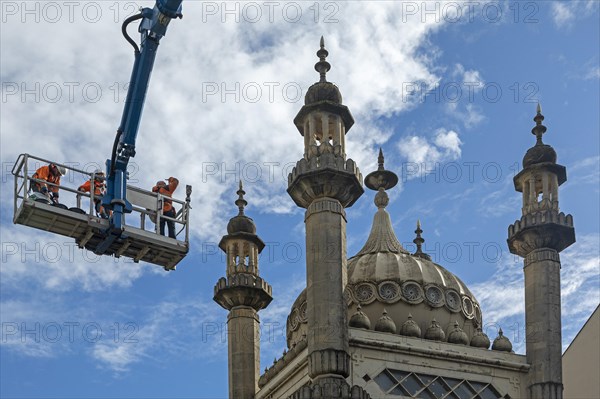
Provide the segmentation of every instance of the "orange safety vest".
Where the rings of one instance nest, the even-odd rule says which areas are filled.
[[[95,179],[94,184],[94,194],[95,196],[99,196],[103,195],[105,190],[105,186],[103,182],[97,181]],[[82,184],[78,189],[79,191],[90,192],[91,190],[91,179]]]
[[[174,178],[170,178],[168,185],[160,187],[155,185],[152,189],[153,192],[157,192],[163,195],[163,196],[172,197],[172,193],[174,192],[177,187],[179,183],[178,179]],[[172,201],[165,198],[163,201],[163,212],[167,212],[173,209]]]
[[[45,184],[37,182],[32,183],[41,189],[45,185],[49,191],[56,193],[60,192],[59,191],[58,185],[60,185],[60,175],[53,175],[50,171],[50,167],[48,164],[47,166],[43,166],[36,170],[36,171],[32,176],[32,178],[37,179],[44,180],[50,183],[56,184],[58,186],[49,186]]]

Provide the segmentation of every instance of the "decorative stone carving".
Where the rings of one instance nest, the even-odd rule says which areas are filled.
[[[431,306],[435,307],[439,307],[444,305],[444,295],[441,289],[436,286],[430,285],[425,288],[425,294],[427,301]]]
[[[400,298],[400,287],[397,283],[390,281],[379,284],[378,289],[379,297],[385,302],[392,303],[398,301]]]
[[[354,295],[357,300],[362,304],[367,304],[373,302],[375,299],[375,289],[373,285],[369,283],[363,283],[356,286],[354,290]]]
[[[451,311],[455,312],[459,312],[461,309],[461,300],[459,295],[456,291],[452,290],[447,290],[445,295],[446,299],[446,305]]]
[[[407,282],[402,285],[402,291],[403,297],[407,302],[415,304],[419,303],[423,301],[423,291],[420,285],[414,282]]]

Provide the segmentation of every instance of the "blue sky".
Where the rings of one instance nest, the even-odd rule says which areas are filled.
[[[560,208],[573,215],[578,242],[562,253],[563,344],[565,348],[599,302],[600,55],[598,2],[481,2],[474,4],[431,2],[425,10],[420,2],[321,2],[229,3],[184,1],[184,19],[173,22],[159,49],[131,171],[135,186],[146,187],[171,174],[194,186],[191,252],[172,274],[150,265],[97,257],[74,249],[72,240],[12,224],[12,182],[9,170],[19,154],[25,152],[92,170],[108,157],[120,116],[132,61],[130,49],[120,35],[120,22],[139,5],[150,6],[153,2],[52,2],[1,2],[1,155],[2,159],[0,305],[2,329],[0,344],[0,397],[10,398],[222,398],[227,397],[226,312],[212,301],[213,285],[225,272],[224,256],[215,248],[235,210],[237,180],[244,180],[250,214],[267,246],[260,259],[260,274],[273,286],[274,300],[260,315],[263,329],[261,370],[285,348],[285,321],[292,303],[305,285],[303,212],[288,198],[286,170],[302,156],[302,139],[291,121],[301,107],[304,91],[319,78],[313,69],[320,36],[324,34],[332,68],[327,78],[337,84],[357,123],[347,134],[347,152],[365,175],[375,169],[378,147],[384,150],[387,168],[399,174],[400,184],[390,192],[389,210],[398,239],[410,250],[417,218],[423,223],[426,253],[467,283],[480,302],[489,336],[501,325],[519,353],[524,353],[522,261],[507,253],[507,226],[520,216],[520,197],[511,183],[524,154],[536,139],[530,134],[537,101],[541,102],[548,131],[543,140],[557,150],[559,163],[567,167],[568,180],[560,189]],[[374,212],[373,193],[368,190],[348,212],[348,257],[358,252],[366,240]]]

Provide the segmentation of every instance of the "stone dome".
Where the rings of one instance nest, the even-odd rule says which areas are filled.
[[[385,209],[379,208],[375,215],[371,233],[366,243],[359,253],[348,260],[347,271],[347,283],[344,294],[348,308],[348,320],[353,316],[357,305],[361,306],[361,311],[372,321],[379,320],[384,311],[396,326],[403,326],[410,314],[414,323],[424,332],[430,327],[434,318],[447,337],[453,329],[456,321],[466,335],[470,343],[477,327],[482,325],[482,316],[479,304],[475,297],[459,278],[440,265],[422,256],[412,255],[401,246],[393,231],[389,215]],[[287,322],[287,341],[289,346],[300,341],[302,336],[307,334],[306,325],[306,291],[304,290],[297,299],[293,306]]]
[[[242,215],[238,215],[230,219],[230,220],[227,226],[227,230],[228,234],[243,233],[256,234],[256,227],[253,220],[246,216]]]
[[[557,158],[557,154],[553,147],[549,145],[545,144],[536,144],[527,151],[523,159],[523,167],[527,167],[535,164],[548,162],[552,163],[556,163]]]
[[[367,329],[367,330],[371,329],[371,325],[370,321],[366,315],[361,311],[360,304],[359,306],[358,304],[356,313],[350,318],[349,322],[349,326],[358,328]]]
[[[309,105],[323,101],[329,101],[338,104],[342,104],[342,97],[340,91],[336,85],[330,82],[318,82],[310,86],[305,96],[305,105]]]

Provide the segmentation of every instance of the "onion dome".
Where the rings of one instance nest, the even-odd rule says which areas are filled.
[[[369,319],[364,312],[361,311],[361,308],[359,304],[357,307],[356,313],[350,318],[349,322],[349,326],[352,327],[360,328],[369,330],[371,328],[371,324]]]
[[[460,279],[440,265],[436,264],[423,250],[422,226],[418,223],[416,233],[417,251],[412,255],[401,245],[394,232],[390,215],[386,210],[389,200],[386,190],[390,189],[397,184],[398,178],[393,172],[385,170],[383,153],[380,151],[377,170],[366,176],[364,185],[377,192],[374,201],[377,208],[369,236],[362,249],[353,257],[348,260],[348,283],[346,287],[346,294],[350,303],[360,304],[363,312],[372,320],[376,320],[384,308],[388,311],[388,315],[400,327],[406,319],[406,314],[410,313],[415,323],[424,330],[434,317],[447,332],[451,329],[454,321],[458,321],[461,326],[471,320],[476,325],[481,325],[481,313],[479,305],[474,296]],[[467,335],[470,340],[473,331],[468,331]]]
[[[512,345],[510,341],[507,337],[503,335],[503,331],[500,327],[498,334],[498,335],[494,340],[493,344],[492,345],[492,350],[503,351],[508,352],[512,352]]]
[[[538,103],[536,116],[532,119],[536,122],[536,126],[532,130],[532,132],[537,138],[536,144],[527,151],[523,159],[523,168],[536,164],[543,163],[556,163],[557,157],[556,151],[549,145],[544,144],[542,141],[542,137],[547,129],[542,123],[544,117],[541,112],[541,105]]]
[[[375,326],[375,331],[386,332],[395,334],[396,332],[396,325],[392,319],[387,315],[387,312],[384,308],[382,315],[377,322]]]
[[[475,347],[481,348],[488,349],[490,345],[490,341],[487,335],[482,331],[481,327],[478,327],[472,339],[471,338],[470,346]]]
[[[227,226],[227,230],[228,234],[243,233],[256,234],[256,227],[252,219],[244,215],[244,208],[247,204],[247,202],[244,198],[245,192],[243,189],[242,182],[240,179],[239,185],[239,189],[237,193],[239,197],[235,202],[239,209],[239,214],[231,219],[230,220]]]
[[[454,324],[453,330],[451,330],[448,336],[448,341],[449,343],[465,345],[469,345],[469,339],[466,333],[460,328],[459,324],[456,320]]]
[[[427,329],[424,336],[425,339],[433,340],[438,341],[444,341],[445,339],[445,334],[443,330],[438,323],[435,318],[431,321],[431,324]]]
[[[400,330],[400,334],[406,336],[417,337],[417,338],[421,337],[421,330],[417,323],[414,321],[412,316],[409,312],[408,318],[403,324]]]
[[[320,60],[319,62],[315,64],[315,69],[320,75],[320,81],[310,86],[305,96],[305,105],[313,104],[318,102],[327,101],[338,104],[342,104],[342,97],[338,87],[334,84],[326,81],[326,73],[331,69],[331,65],[326,61],[326,57],[330,54],[328,52],[324,47],[324,38],[321,36],[320,47],[317,54]]]
[[[398,176],[384,168],[384,154],[380,151],[378,161],[378,169],[365,177],[365,186],[377,192],[373,201],[377,207],[368,239],[360,251],[347,262],[347,282],[344,295],[348,309],[347,318],[351,319],[358,305],[369,320],[377,321],[385,309],[388,316],[398,328],[400,334],[421,337],[423,331],[431,324],[431,319],[435,318],[442,332],[451,330],[454,322],[458,321],[461,326],[471,323],[476,326],[482,326],[482,315],[478,301],[465,284],[455,275],[440,265],[434,262],[421,250],[412,255],[401,245],[393,229],[390,215],[385,209],[390,201],[386,190],[393,188],[398,182]],[[307,334],[306,318],[297,317],[306,313],[306,290],[303,290],[293,305],[288,320],[286,335],[288,347],[301,340],[302,334]],[[407,325],[407,330],[402,330],[409,312],[411,321]],[[467,328],[465,332],[470,342],[473,332]],[[416,234],[421,236],[420,225]]]

